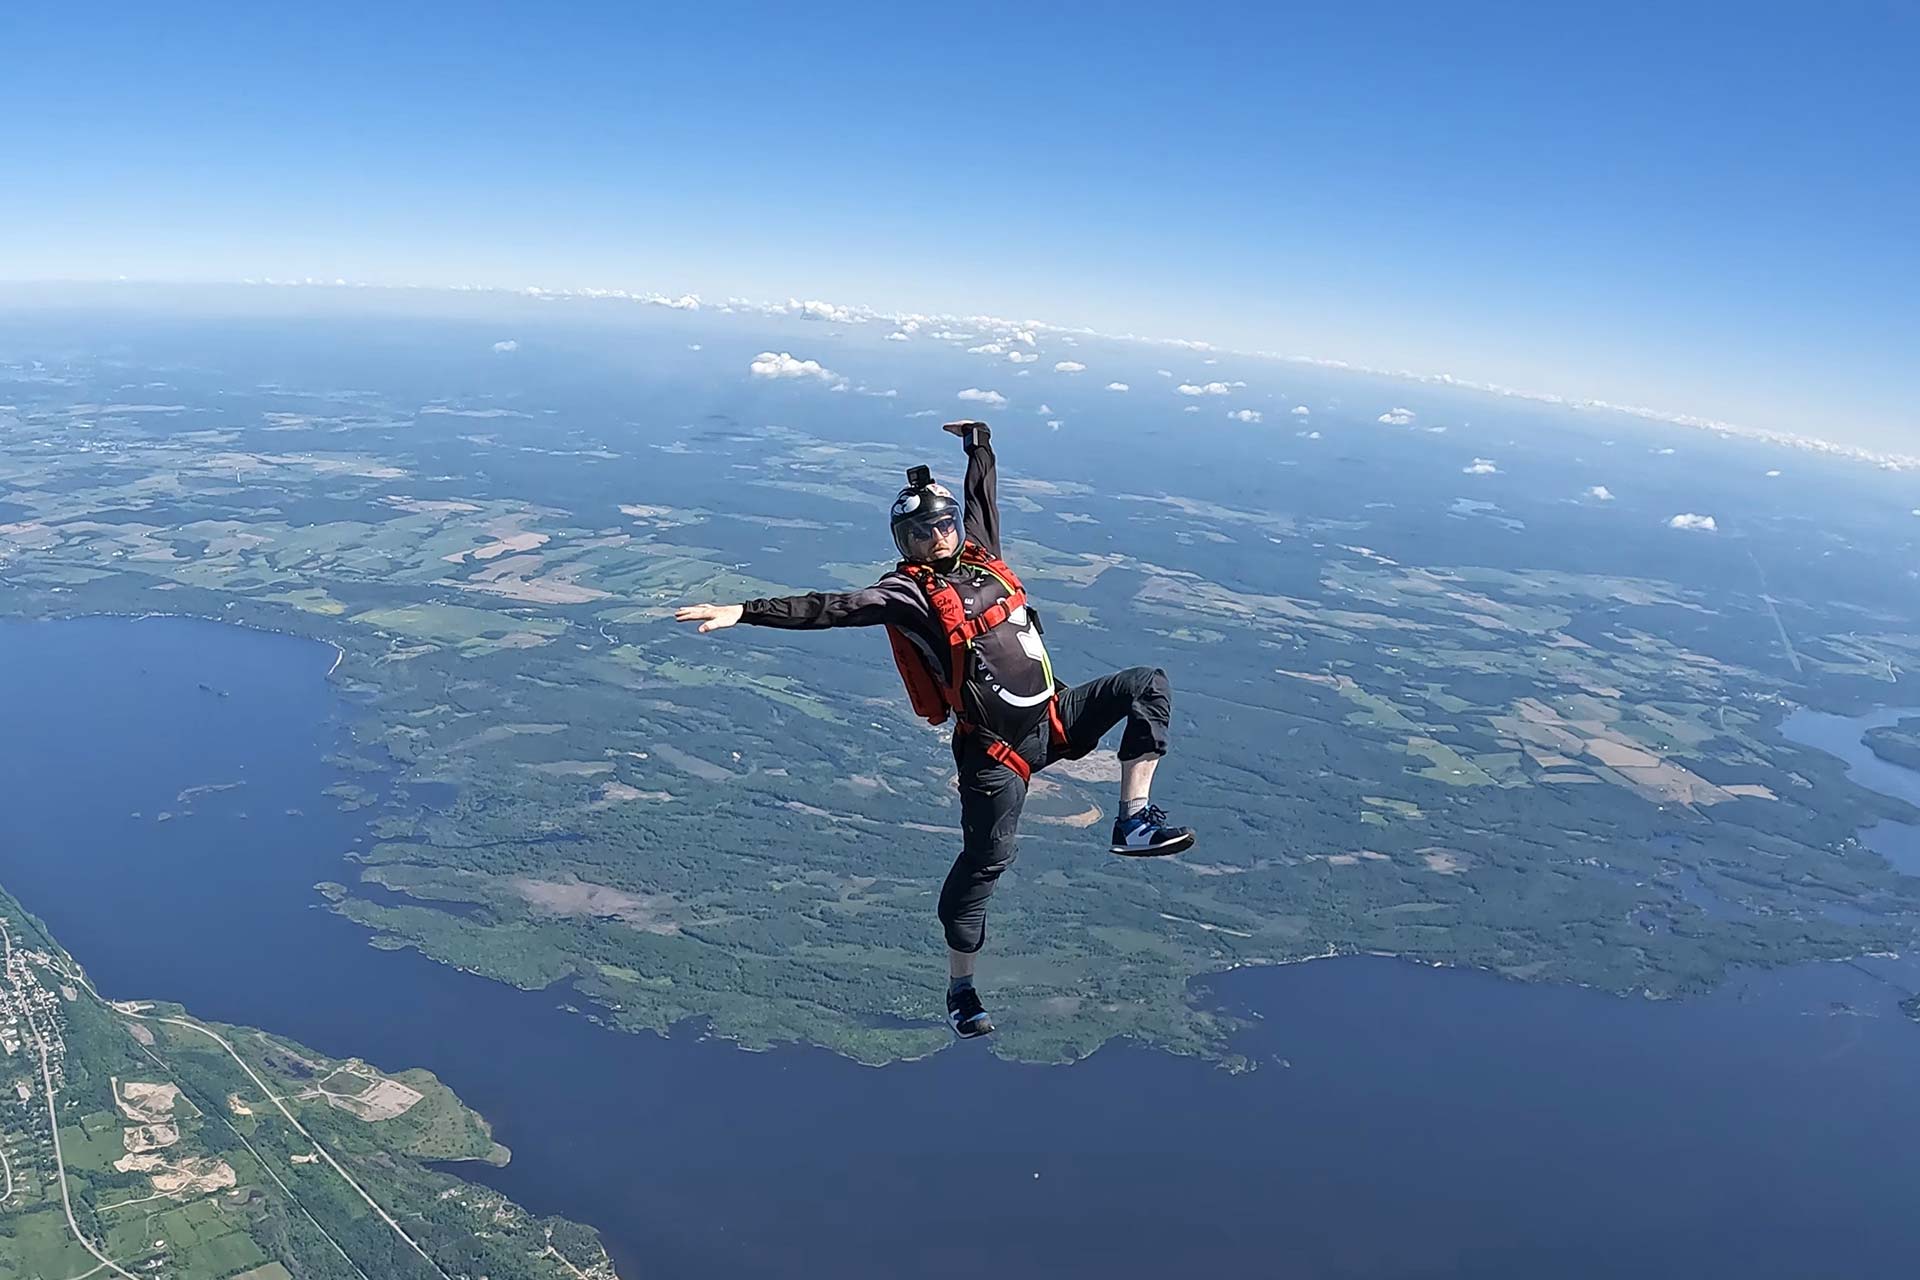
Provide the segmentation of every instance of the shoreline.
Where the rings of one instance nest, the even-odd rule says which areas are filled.
[[[1243,959],[1190,974],[1185,980],[1185,1002],[1189,1012],[1207,1012],[1193,998],[1192,988],[1225,974],[1250,969],[1275,969],[1350,956],[1368,956],[1398,960],[1424,968],[1465,970],[1527,985],[1567,987],[1600,991],[1623,998],[1634,996],[1650,1001],[1707,999],[1743,974],[1764,974],[1793,966],[1733,966],[1703,991],[1659,997],[1646,987],[1617,990],[1570,978],[1529,979],[1515,977],[1488,966],[1331,944],[1308,954]],[[37,614],[10,612],[0,607],[0,621],[57,622],[99,617],[132,621],[177,617],[329,646],[335,653],[322,678],[330,681],[348,655],[343,645],[327,637],[192,611],[154,610],[84,610]],[[817,1048],[851,1063],[878,1069],[898,1063],[922,1061],[950,1047],[944,1042],[922,1053],[904,1054],[877,1062],[830,1043],[794,1039],[750,1047],[741,1033],[715,1029],[709,1022],[701,1036],[727,1042],[743,1053],[763,1053],[785,1048]],[[365,933],[362,945],[374,945],[375,938],[391,937],[399,946],[384,949],[408,949],[427,961],[518,991],[536,993],[579,979],[580,973],[543,988],[530,988],[428,953],[418,938],[387,934],[354,921],[332,903],[315,903]],[[1110,1044],[1127,1041],[1162,1052],[1179,1051],[1118,1029],[1080,1056],[1066,1059],[1004,1058],[1025,1065],[1070,1066],[1084,1062]],[[606,1003],[587,996],[580,997],[608,1030],[628,1035],[652,1034],[665,1037],[672,1033],[655,1028],[621,1026]],[[1899,956],[1903,952],[1864,948],[1848,955],[1823,957],[1795,963],[1846,963],[1876,956]],[[1834,754],[1818,746],[1787,735],[1781,727],[1795,711],[1827,715],[1800,704],[1787,703],[1787,714],[1775,728],[1780,737],[1800,748]],[[1920,712],[1920,708],[1879,706],[1848,719],[1871,720],[1890,714]],[[1223,1060],[1234,1056],[1231,1032],[1221,1043]],[[1222,1010],[1215,1011],[1236,1021],[1237,1017]],[[1854,765],[1843,760],[1851,777]],[[710,1012],[692,1016],[710,1020]],[[349,853],[342,862],[356,861]],[[348,884],[348,896],[357,897]],[[929,1030],[940,1025],[930,1020]]]
[[[179,618],[205,622],[324,645],[334,650],[335,658],[321,678],[330,678],[346,658],[347,652],[341,644],[331,638],[194,612],[150,610],[137,613],[117,610],[88,610],[35,614],[8,611],[0,607],[0,621],[37,622],[55,622],[79,620],[89,618],[104,618],[136,621],[159,618]]]

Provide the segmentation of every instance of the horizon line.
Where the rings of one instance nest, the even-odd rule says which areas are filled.
[[[119,276],[115,278],[0,279],[0,288],[49,285],[201,287],[368,290],[495,294],[561,301],[625,301],[683,311],[742,312],[853,324],[887,321],[899,325],[968,323],[990,328],[1003,337],[1034,331],[1207,352],[1347,372],[1543,404],[1583,412],[1612,413],[1873,464],[1888,471],[1920,470],[1920,455],[1891,452],[1776,429],[1753,427],[1699,415],[1590,397],[1574,397],[1437,373],[1379,367],[1342,359],[1229,347],[1205,340],[1117,333],[1035,319],[1013,320],[993,315],[881,310],[862,304],[842,304],[791,298],[784,303],[735,297],[713,304],[697,292],[674,296],[659,292],[597,287],[564,288],[407,282],[403,283],[317,278],[166,279]]]

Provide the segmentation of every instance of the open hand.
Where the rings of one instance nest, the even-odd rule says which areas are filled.
[[[968,420],[944,423],[942,429],[947,432],[963,439],[968,430],[975,427],[988,425],[979,421]]]
[[[733,626],[741,621],[744,612],[742,604],[702,604],[679,607],[676,611],[674,620],[682,622],[700,621],[699,632],[704,633]]]

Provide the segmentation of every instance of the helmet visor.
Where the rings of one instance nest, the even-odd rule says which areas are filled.
[[[912,515],[893,524],[893,532],[897,546],[904,558],[911,560],[927,560],[932,558],[942,536],[958,534],[958,511],[951,509]]]

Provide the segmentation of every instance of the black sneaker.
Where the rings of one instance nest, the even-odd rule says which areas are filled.
[[[1113,828],[1110,852],[1130,856],[1158,856],[1178,853],[1192,846],[1197,838],[1190,828],[1168,825],[1166,813],[1156,805],[1148,805],[1129,817],[1117,818]]]
[[[957,1035],[964,1038],[984,1036],[993,1033],[994,1026],[984,1009],[976,991],[970,984],[956,989],[950,988],[947,997],[948,1021]]]

